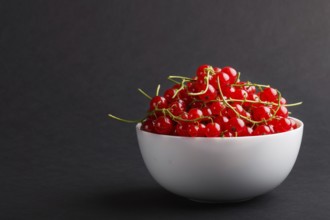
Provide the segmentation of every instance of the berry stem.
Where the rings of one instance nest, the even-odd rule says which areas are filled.
[[[159,94],[160,88],[160,84],[158,84],[156,91],[156,96],[160,95]]]
[[[180,84],[181,83],[171,78],[168,78],[168,80],[169,80],[176,84]]]
[[[142,90],[143,89],[138,88],[138,91],[146,97],[151,100],[153,98],[147,94],[147,93]]]
[[[135,120],[129,120],[121,118],[118,117],[111,114],[108,114],[109,117],[117,120],[122,122],[131,123],[138,123],[143,121],[145,119]]]
[[[191,78],[182,76],[168,76],[168,79],[179,79],[192,80]]]

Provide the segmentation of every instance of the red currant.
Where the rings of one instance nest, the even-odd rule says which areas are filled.
[[[278,97],[278,93],[276,89],[269,87],[267,88],[265,88],[260,94],[260,99],[263,101],[273,102],[277,102]]]
[[[208,101],[213,100],[217,97],[217,93],[215,89],[212,85],[208,85],[207,89],[205,84],[204,86],[203,84],[203,87],[202,85],[200,91],[205,91],[205,90],[207,91],[203,94],[198,96],[200,97],[199,98],[203,101],[207,102]]]
[[[288,109],[284,106],[280,106],[279,110],[276,112],[276,116],[285,117],[285,118],[288,117]],[[275,106],[274,108],[274,112],[276,110],[278,106]]]
[[[155,108],[160,109],[167,108],[168,106],[167,102],[165,98],[161,96],[155,96],[150,102],[150,106],[149,110],[151,111],[157,109]]]
[[[221,113],[224,109],[225,110],[226,107],[221,103],[223,102],[218,101],[217,102],[213,102],[210,107],[211,110],[213,115],[221,115]]]
[[[218,123],[214,122],[215,123],[208,123],[206,126],[205,135],[208,137],[219,137],[221,133],[220,125]]]
[[[191,108],[188,113],[188,119],[191,120],[199,119],[199,118],[203,117],[203,114],[202,110],[201,110],[197,108]]]
[[[274,124],[274,130],[277,132],[282,132],[289,131],[291,128],[291,120],[287,118],[281,118],[277,120],[276,120]]]
[[[184,101],[179,99],[179,100],[172,102],[169,107],[169,110],[173,115],[178,116],[182,114],[186,109],[186,105]]]
[[[168,102],[174,101],[172,100],[178,97],[173,98],[173,97],[175,93],[176,89],[170,88],[171,89],[167,89],[164,93],[164,97],[167,101]]]
[[[164,134],[166,135],[171,133],[173,129],[174,124],[170,117],[166,116],[160,116],[162,117],[158,117],[155,121],[155,131],[159,134]]]
[[[197,137],[199,134],[199,128],[198,124],[194,123],[190,123],[188,126],[188,133],[190,137]]]
[[[265,135],[270,134],[272,133],[270,127],[266,125],[260,125],[258,126],[257,126],[253,132],[253,135]]]
[[[220,71],[227,74],[228,74],[229,78],[230,78],[229,80],[230,84],[232,84],[236,82],[237,80],[238,75],[236,70],[234,68],[227,66],[229,67],[225,67]]]
[[[209,65],[205,64],[200,66],[199,66],[196,72],[196,75],[197,77],[202,76],[202,77],[206,76],[207,72],[206,74],[206,69],[210,67]]]
[[[228,128],[229,132],[231,132],[235,134],[235,136],[241,136],[245,134],[246,130],[247,129],[244,121],[240,118],[236,117],[232,117],[231,119],[230,117],[228,124]]]
[[[154,120],[150,118],[148,118],[142,123],[141,127],[141,131],[142,130],[153,133],[154,131]]]
[[[269,107],[264,106],[260,106],[258,107],[253,109],[252,114],[252,116],[253,120],[257,121],[268,120],[271,116],[271,111]]]

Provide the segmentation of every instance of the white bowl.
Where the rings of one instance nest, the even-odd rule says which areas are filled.
[[[280,185],[289,174],[296,160],[301,143],[303,132],[303,122],[297,119],[293,118],[297,123],[298,128],[287,132],[261,136],[238,137],[226,138],[198,138],[172,136],[155,134],[140,130],[140,123],[136,127],[138,141],[144,161],[149,171],[153,177],[159,184],[172,193],[197,201],[206,202],[231,202],[247,200],[265,193]]]

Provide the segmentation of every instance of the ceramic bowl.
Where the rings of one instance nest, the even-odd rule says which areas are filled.
[[[228,138],[207,138],[201,137],[197,138],[162,135],[147,132],[140,129],[140,123],[136,127],[138,141],[143,159],[151,175],[159,184],[172,193],[197,201],[204,202],[236,202],[250,199],[268,192],[281,184],[288,175],[293,167],[297,157],[300,148],[303,132],[303,122],[297,119],[293,118],[297,123],[298,128],[287,132],[261,136],[236,137]]]

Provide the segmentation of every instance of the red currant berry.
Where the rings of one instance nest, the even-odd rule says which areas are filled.
[[[264,106],[260,106],[258,107],[253,109],[252,112],[252,116],[253,120],[257,121],[268,120],[271,116],[271,111],[269,107]]]
[[[291,122],[291,127],[294,129],[296,129],[298,126],[295,120],[291,118],[289,118]]]
[[[211,110],[213,115],[218,116],[216,115],[221,115],[221,113],[226,107],[221,103],[223,102],[218,101],[217,102],[213,102],[210,107]]]
[[[178,136],[185,136],[185,137],[189,136],[188,129],[188,125],[190,124],[184,123],[179,123],[176,125],[175,132]]]
[[[287,102],[285,98],[283,97],[281,97],[280,102],[281,105],[285,105]]]
[[[248,94],[245,90],[241,89],[236,89],[234,93],[232,94],[232,98],[234,99],[238,99],[243,100],[248,98]]]
[[[190,123],[188,126],[188,133],[190,137],[197,137],[199,134],[199,128],[198,124],[194,123]]]
[[[174,124],[172,120],[169,117],[165,116],[159,116],[155,121],[155,131],[159,134],[163,134],[168,135],[166,134],[171,134],[172,130],[173,130]]]
[[[229,78],[230,78],[229,80],[230,84],[232,84],[236,82],[237,80],[238,75],[236,70],[234,68],[230,67],[224,67],[221,71],[221,72],[228,74]]]
[[[214,121],[215,122],[219,124],[222,129],[222,130],[226,130],[228,129],[228,125],[229,119],[227,116],[219,116],[215,118]]]
[[[230,78],[228,74],[221,72],[220,73],[216,73],[210,80],[210,83],[213,87],[218,89],[218,81],[219,79],[221,89],[222,89],[226,86],[230,84]]]
[[[247,127],[245,136],[252,136],[253,132],[253,128],[251,127]]]
[[[224,96],[226,96],[228,98],[234,98],[236,92],[236,88],[234,87],[225,87],[223,91],[222,91]]]
[[[235,104],[232,105],[232,106],[236,111],[238,113],[243,116],[246,116],[246,112],[240,104],[235,103]],[[228,110],[228,116],[231,117],[235,117],[237,116],[235,112],[230,107]]]
[[[283,132],[288,131],[291,129],[291,120],[287,118],[281,118],[277,120],[274,123],[274,130],[279,133],[279,132]]]
[[[178,97],[173,98],[173,97],[175,93],[176,89],[170,88],[171,89],[167,89],[164,93],[164,98],[168,101],[166,102],[170,102],[177,98]]]
[[[221,72],[221,68],[217,67],[213,67],[214,73],[216,74]]]
[[[220,125],[218,123],[214,122],[215,123],[208,123],[206,126],[205,135],[208,137],[219,137],[221,133]]]
[[[208,107],[204,107],[201,109],[203,113],[203,116],[212,116],[212,112],[210,108]]]
[[[267,88],[265,88],[260,94],[260,99],[263,101],[273,102],[277,102],[278,97],[278,93],[276,89],[269,87]]]
[[[241,136],[245,134],[247,129],[244,121],[240,118],[236,117],[232,117],[231,119],[230,117],[228,124],[228,128],[229,132],[231,132],[237,136]]]
[[[200,97],[199,98],[203,101],[207,102],[208,101],[214,100],[217,96],[217,92],[213,86],[212,85],[208,85],[207,89],[205,84],[204,86],[203,84],[203,87],[202,85],[200,91],[205,91],[205,90],[207,91],[203,94],[198,96]]]
[[[288,110],[285,106],[281,106],[277,112],[276,111],[276,116],[278,116],[286,118],[288,117]],[[278,106],[275,106],[274,109],[275,112]]]
[[[148,118],[144,121],[143,122],[141,126],[141,130],[143,130],[149,132],[154,133],[155,129],[154,131],[154,120],[150,118]]]
[[[270,134],[272,133],[270,127],[266,125],[260,125],[258,126],[257,126],[253,132],[253,135],[265,135]]]
[[[150,106],[149,110],[151,111],[157,109],[155,108],[160,109],[167,108],[168,105],[166,99],[164,97],[160,96],[155,96],[150,102]]]
[[[230,133],[227,129],[227,131],[224,131],[223,136],[224,137],[234,137],[234,135],[231,131]]]
[[[206,127],[204,124],[200,123],[199,122],[199,126],[198,137],[205,137]]]
[[[182,114],[186,109],[186,105],[184,101],[179,99],[179,100],[172,102],[169,107],[169,110],[173,115],[178,116]]]
[[[197,77],[202,76],[202,77],[206,76],[207,72],[206,73],[206,69],[210,67],[209,65],[205,64],[200,66],[199,66],[196,72],[196,75]]]
[[[197,108],[191,108],[188,113],[188,119],[191,120],[199,119],[199,118],[203,117],[203,114],[202,110],[201,110]]]
[[[200,101],[194,101],[196,102],[192,102],[190,106],[190,108],[199,108],[199,109],[203,107],[204,105],[204,103]]]

